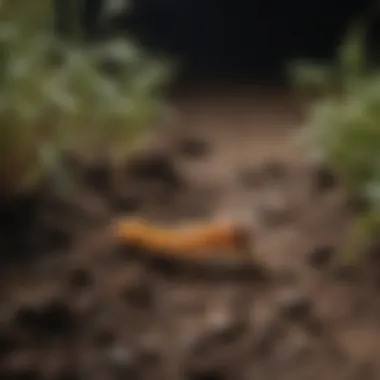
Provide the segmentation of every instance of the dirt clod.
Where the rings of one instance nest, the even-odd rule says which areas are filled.
[[[195,137],[187,137],[178,142],[178,150],[180,154],[186,157],[199,158],[204,158],[210,151],[210,147],[208,142],[199,138]]]
[[[294,320],[298,321],[303,320],[309,316],[312,308],[312,302],[309,297],[298,290],[292,290],[285,292],[280,300],[280,307],[282,312],[285,317]]]
[[[112,188],[112,172],[110,164],[106,159],[100,160],[90,163],[84,170],[83,177],[86,182],[92,190],[99,192],[102,194],[107,194]]]
[[[320,192],[328,191],[336,187],[339,181],[338,180],[336,176],[331,169],[325,166],[319,166],[314,169],[314,176],[315,186],[317,191]]]
[[[287,178],[288,170],[288,168],[286,164],[278,161],[269,161],[264,164],[261,170],[261,173],[263,177],[267,180],[273,180],[278,181],[283,180]]]
[[[142,199],[137,196],[125,194],[120,194],[122,195],[116,195],[111,201],[111,205],[113,209],[116,212],[124,214],[130,214],[135,213],[141,209],[142,203]]]
[[[170,190],[178,190],[182,188],[184,184],[184,180],[176,168],[172,157],[166,154],[153,152],[153,153],[138,156],[131,159],[128,163],[126,170],[126,177],[139,182],[160,182],[166,185]]]
[[[135,359],[133,353],[125,347],[120,345],[115,345],[106,350],[106,357],[109,364],[112,368],[112,372],[118,376],[122,376],[130,378],[134,378],[137,374],[137,369],[135,363]]]
[[[71,271],[68,275],[68,286],[76,290],[89,287],[92,285],[93,281],[92,277],[89,271],[85,270],[86,269],[78,268],[80,269],[75,269]]]
[[[149,285],[145,283],[137,283],[131,286],[127,286],[123,291],[122,294],[123,299],[129,304],[134,306],[134,307],[146,309],[150,309],[154,306],[155,302],[153,289]]]
[[[47,337],[62,336],[73,332],[75,318],[69,307],[60,301],[54,301],[40,307],[34,306],[35,307],[24,306],[17,310],[15,317],[15,322],[17,326],[40,337]]]
[[[334,247],[328,246],[319,246],[312,251],[310,256],[309,258],[309,262],[311,266],[319,269],[328,266],[332,259],[334,255],[334,251],[335,251]]]

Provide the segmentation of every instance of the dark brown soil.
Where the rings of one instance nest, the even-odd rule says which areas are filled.
[[[375,262],[359,268],[350,275],[337,270],[335,263],[338,248],[346,238],[348,226],[355,212],[333,175],[323,168],[314,168],[294,138],[299,119],[293,100],[283,91],[229,89],[224,92],[185,94],[176,100],[187,125],[178,127],[172,134],[159,136],[158,142],[118,170],[103,162],[87,164],[72,162],[81,185],[75,196],[55,199],[47,190],[39,197],[1,206],[3,224],[7,225],[8,239],[4,240],[0,296],[0,379],[104,380],[121,379],[247,380],[380,379],[380,300],[378,292],[379,281]],[[160,222],[177,223],[221,214],[246,217],[252,215],[257,260],[265,276],[259,276],[247,266],[221,269],[218,265],[196,266],[160,260],[153,261],[116,245],[110,233],[111,222],[120,215],[138,215]]]

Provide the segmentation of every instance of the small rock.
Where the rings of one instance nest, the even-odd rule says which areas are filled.
[[[111,366],[113,372],[118,376],[127,376],[134,379],[137,374],[136,358],[132,351],[125,347],[120,345],[116,345],[109,348],[105,351],[106,356],[108,361]]]
[[[166,154],[153,152],[151,153],[132,158],[127,164],[126,171],[126,176],[132,180],[141,181],[156,181],[164,183],[173,190],[178,190],[184,186],[184,180],[174,165],[173,158]]]
[[[292,217],[292,211],[288,201],[283,195],[276,192],[272,193],[268,193],[263,203],[259,208],[259,212],[265,223],[270,226],[277,226],[281,225],[290,221]]]
[[[222,311],[212,311],[208,317],[208,322],[203,332],[194,343],[193,352],[197,355],[202,355],[210,351],[215,347],[219,347],[222,345],[228,345],[233,343],[242,336],[243,336],[246,330],[246,326],[242,321],[232,317],[228,312]]]
[[[150,309],[154,306],[155,302],[154,291],[150,285],[144,282],[137,282],[133,284],[126,287],[122,294],[123,299],[128,303],[138,308],[146,309]]]
[[[105,353],[109,360],[110,360],[115,364],[123,366],[127,365],[128,367],[131,362],[132,362],[133,356],[132,352],[123,346],[119,345],[114,345],[106,350]]]
[[[149,269],[157,273],[159,273],[167,277],[172,277],[170,278],[176,277],[183,273],[184,266],[185,266],[183,262],[167,257],[163,254],[161,255],[157,254],[157,257],[150,257],[147,261]]]
[[[329,265],[333,257],[334,253],[334,248],[330,246],[319,246],[312,251],[310,256],[309,259],[309,263],[312,267],[319,268],[317,269],[323,268]]]
[[[74,328],[75,324],[75,319],[74,315],[70,309],[68,305],[66,305],[62,302],[58,301],[55,301],[50,303],[43,307],[40,313],[40,319],[41,327],[48,333],[53,335],[56,334],[62,334],[66,335],[68,333]]]
[[[117,212],[123,213],[123,214],[127,213],[130,214],[139,211],[142,205],[142,201],[136,194],[136,196],[125,194],[121,195],[118,195],[114,197],[111,201],[111,205],[113,209]]]
[[[302,363],[307,356],[310,352],[310,338],[307,333],[303,330],[297,329],[291,327],[286,340],[283,342],[281,354],[285,362],[289,362]]]
[[[317,166],[314,170],[314,181],[317,191],[321,192],[328,191],[336,187],[338,183],[338,180],[336,176],[332,171],[332,170],[327,167],[323,166]]]
[[[16,312],[15,319],[16,325],[22,328],[34,333],[40,337],[47,337],[66,336],[70,333],[72,333],[75,326],[75,319],[73,314],[69,307],[60,301],[54,301],[39,307],[22,307]]]
[[[93,344],[98,348],[104,348],[108,347],[115,342],[115,334],[110,330],[106,328],[103,328],[96,332],[93,337]]]
[[[87,314],[91,320],[91,326],[94,332],[93,340],[98,343],[98,347],[105,346],[109,346],[114,340],[115,335],[112,327],[114,324],[115,316],[115,312],[110,308],[103,305],[97,305]]]
[[[295,320],[302,320],[308,318],[310,315],[312,305],[311,301],[308,296],[297,290],[292,290],[284,293],[280,301],[280,308],[283,316],[290,319]]]
[[[269,161],[264,164],[262,170],[262,175],[265,179],[274,180],[281,180],[286,178],[287,174],[287,168],[285,164],[281,162],[277,161]]]
[[[73,269],[68,275],[68,282],[70,287],[76,289],[81,289],[89,287],[92,285],[93,280],[91,275],[87,270],[83,269]]]
[[[280,323],[271,324],[267,326],[262,330],[258,331],[258,334],[255,346],[257,353],[262,356],[265,356],[271,353],[275,346],[278,341],[282,338],[283,332],[282,327]]]
[[[123,242],[116,242],[113,248],[112,253],[113,251],[113,256],[112,261],[110,258],[110,266],[119,265],[121,259],[124,262],[129,262],[134,263],[137,259],[141,262],[145,262],[145,257],[146,259],[147,254],[146,250],[140,246],[136,244]]]
[[[139,347],[137,355],[137,361],[140,366],[144,368],[152,368],[158,366],[161,360],[162,356],[161,352],[162,350],[163,338],[158,334],[154,332],[146,334],[142,336],[139,343]]]
[[[219,311],[212,313],[211,320],[210,319],[211,324],[210,333],[217,339],[224,343],[228,343],[232,341],[243,333],[244,328],[243,324],[236,320],[224,312]]]
[[[112,174],[111,164],[105,159],[103,160],[99,160],[88,165],[84,170],[83,176],[87,184],[94,190],[103,194],[107,194],[111,190]]]
[[[267,182],[284,180],[288,173],[287,167],[284,163],[275,161],[271,161],[266,163],[260,168],[248,168],[241,170],[238,176],[239,177],[239,181],[243,186],[248,188],[255,187],[259,185]]]
[[[200,138],[196,137],[187,137],[183,139],[178,143],[178,147],[179,153],[189,157],[204,157],[210,151],[210,147],[208,142]]]
[[[245,327],[243,323],[242,322],[234,321],[230,321],[230,323],[221,326],[217,326],[217,327],[214,331],[214,337],[219,340],[222,344],[227,344],[232,343],[237,339],[243,335],[245,331]]]

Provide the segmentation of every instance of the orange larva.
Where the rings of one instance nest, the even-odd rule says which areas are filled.
[[[228,223],[217,221],[179,228],[167,228],[155,226],[140,220],[119,220],[116,225],[116,238],[120,243],[125,244],[136,245],[153,253],[182,257],[197,258],[197,259],[211,255],[215,255],[219,252],[246,250],[249,248],[249,234],[246,228],[236,224]]]

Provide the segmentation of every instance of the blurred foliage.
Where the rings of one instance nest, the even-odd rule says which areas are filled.
[[[370,237],[376,235],[380,229],[380,69],[371,66],[366,53],[366,29],[363,22],[356,22],[348,31],[339,49],[335,62],[329,65],[321,65],[301,62],[290,67],[295,85],[313,96],[309,110],[306,131],[317,159],[328,164],[340,178],[342,182],[351,193],[366,199],[369,203],[369,211],[362,214],[354,224],[350,240],[343,249],[343,256],[346,262],[353,263],[364,255],[359,254],[368,242]]]
[[[72,23],[75,38],[65,42],[57,39],[53,29],[54,15],[51,0],[0,0],[0,191],[1,195],[18,193],[33,188],[42,177],[54,175],[57,180],[64,177],[61,157],[65,152],[78,150],[82,153],[95,154],[110,152],[119,157],[127,152],[131,144],[140,133],[143,127],[148,127],[154,120],[163,105],[162,88],[169,78],[169,65],[146,54],[134,44],[125,40],[112,40],[99,44],[86,45],[78,32],[78,1],[68,0],[74,5]]]

